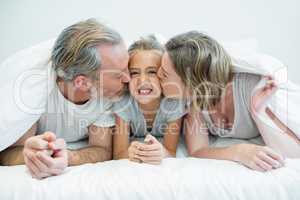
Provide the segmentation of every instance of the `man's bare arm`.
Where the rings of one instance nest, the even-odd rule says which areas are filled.
[[[112,128],[106,127],[105,128],[92,125],[89,128],[89,145],[88,147],[77,150],[69,150],[68,153],[68,160],[69,166],[85,164],[86,163],[93,163],[105,161],[113,159],[112,158]]]
[[[8,166],[19,165],[24,164],[23,151],[24,144],[26,140],[27,139],[35,135],[37,130],[37,123],[35,123],[17,142],[11,146],[1,152],[0,153],[0,165]]]

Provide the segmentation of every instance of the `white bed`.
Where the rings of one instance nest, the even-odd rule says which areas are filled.
[[[286,167],[265,173],[254,171],[236,163],[228,161],[188,158],[184,157],[185,153],[184,147],[181,143],[177,154],[178,158],[172,158],[166,159],[158,166],[134,163],[127,160],[110,161],[94,164],[86,164],[81,166],[69,167],[63,175],[40,180],[32,179],[25,166],[4,167],[0,167],[0,200],[12,199],[19,200],[35,200],[39,199],[44,200],[71,199],[73,200],[92,199],[128,199],[132,200],[137,199],[180,199],[233,200],[231,199],[248,200],[266,199],[271,200],[300,200],[300,159],[286,159]]]

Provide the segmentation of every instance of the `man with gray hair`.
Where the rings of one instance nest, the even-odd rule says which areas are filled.
[[[54,86],[49,93],[43,103],[46,107],[45,112],[40,114],[38,120],[33,123],[30,128],[21,133],[17,133],[22,137],[10,140],[9,146],[0,144],[0,159],[1,165],[15,165],[25,163],[32,176],[38,179],[61,174],[67,166],[104,161],[112,159],[112,126],[114,126],[114,118],[110,111],[112,103],[112,99],[121,96],[129,80],[128,68],[127,66],[129,57],[124,43],[120,35],[115,31],[93,19],[89,19],[70,26],[63,30],[57,39],[51,52],[51,56],[50,63],[54,76],[53,80]],[[74,150],[67,149],[66,143],[76,142],[88,138],[88,146]],[[12,126],[18,126],[18,124],[12,124]],[[1,142],[5,140],[4,135]],[[27,121],[24,117],[22,121]],[[1,120],[0,124],[4,124]]]

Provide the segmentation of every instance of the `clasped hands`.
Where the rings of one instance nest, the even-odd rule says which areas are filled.
[[[24,145],[23,155],[25,164],[33,178],[40,179],[45,178],[50,176],[59,175],[63,173],[65,169],[68,165],[68,154],[65,141],[62,139],[57,139],[54,133],[50,132],[45,132],[44,134],[31,137],[27,139]]]
[[[163,158],[166,157],[166,150],[162,144],[153,136],[149,133],[145,138],[144,142],[132,141],[128,149],[128,152],[129,160],[135,162],[141,163],[156,164],[156,165],[161,163]]]

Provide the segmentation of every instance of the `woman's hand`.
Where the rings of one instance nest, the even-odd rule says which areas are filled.
[[[284,160],[283,156],[282,156],[270,148],[266,146],[262,146],[251,144],[240,144],[233,146],[234,147],[237,154],[235,155],[237,155],[235,160],[252,169],[263,172],[270,171],[270,170],[279,168],[284,166]]]
[[[258,113],[264,110],[268,101],[277,90],[278,88],[278,86],[274,79],[270,76],[266,76],[262,79],[265,79],[265,83],[266,82],[264,86],[257,89],[254,93],[251,100],[251,110],[253,114]]]

